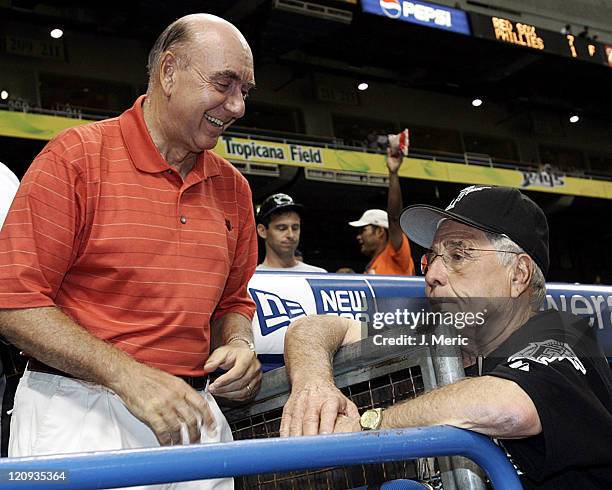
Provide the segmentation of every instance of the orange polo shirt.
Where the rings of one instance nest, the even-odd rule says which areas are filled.
[[[234,311],[252,320],[254,304],[247,294],[246,286],[256,267],[257,248],[251,192],[247,181],[230,163],[209,151],[203,152],[185,180],[164,160],[151,140],[143,119],[142,97],[138,98],[133,107],[117,118],[69,129],[50,141],[35,159],[25,176],[0,234],[0,308],[24,308],[56,306],[95,336],[111,343],[139,361],[177,375],[202,375],[204,363],[209,355],[211,319]]]
[[[402,235],[402,243],[399,250],[395,250],[390,240],[388,240],[387,244],[381,253],[374,258],[366,268],[365,273],[369,274],[392,275],[398,275],[415,276],[415,270],[408,239]]]

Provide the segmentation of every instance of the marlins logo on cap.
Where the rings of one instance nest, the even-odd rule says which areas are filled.
[[[295,202],[291,196],[283,193],[277,193],[266,198],[260,207],[256,217],[257,222],[261,223],[274,212],[283,212],[294,211],[299,214],[303,211],[303,206]]]
[[[492,187],[476,186],[470,186],[460,191],[459,195],[444,209],[447,211],[453,209],[458,202],[470,193],[484,190],[485,189],[489,189]]]

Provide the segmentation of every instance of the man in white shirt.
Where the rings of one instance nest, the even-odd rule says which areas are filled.
[[[0,227],[2,226],[7,215],[11,204],[19,186],[19,180],[9,168],[0,161]]]
[[[0,228],[2,227],[19,186],[19,180],[9,168],[0,161]],[[2,426],[1,420],[2,410],[2,405],[6,384],[6,377],[3,368],[3,364],[0,357],[0,433]],[[5,345],[0,345],[0,348],[8,350],[9,347]]]
[[[297,203],[287,194],[277,193],[265,199],[260,208],[256,217],[257,223],[257,234],[264,240],[266,253],[264,261],[256,269],[261,271],[270,270],[293,272],[327,272],[325,269],[307,264],[296,259],[295,253],[299,244],[301,228],[301,214],[303,206]]]

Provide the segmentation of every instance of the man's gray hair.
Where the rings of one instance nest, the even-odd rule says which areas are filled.
[[[534,270],[529,286],[532,292],[530,304],[533,311],[539,311],[545,300],[546,294],[546,285],[544,276],[541,269],[532,258]],[[507,236],[493,233],[485,232],[486,236],[496,250],[520,253],[527,253]],[[511,265],[516,259],[516,254],[499,252],[498,255],[500,262],[503,266]]]
[[[160,34],[149,53],[147,67],[149,79],[147,93],[150,93],[158,74],[162,59],[162,53],[174,49],[180,52],[175,53],[180,67],[185,69],[189,64],[189,59],[185,54],[184,48],[191,40],[191,33],[187,22],[184,18],[180,18],[172,23]]]

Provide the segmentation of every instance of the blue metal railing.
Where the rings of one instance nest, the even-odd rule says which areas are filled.
[[[0,459],[0,488],[73,489],[81,490],[152,484],[256,474],[386,462],[424,457],[461,455],[470,459],[483,468],[495,489],[518,490],[522,488],[514,468],[501,450],[486,437],[469,431],[447,426],[393,430],[294,438],[274,438],[187,446],[32,457]],[[65,472],[66,478],[61,483],[26,481],[10,481],[10,472],[43,472]]]

